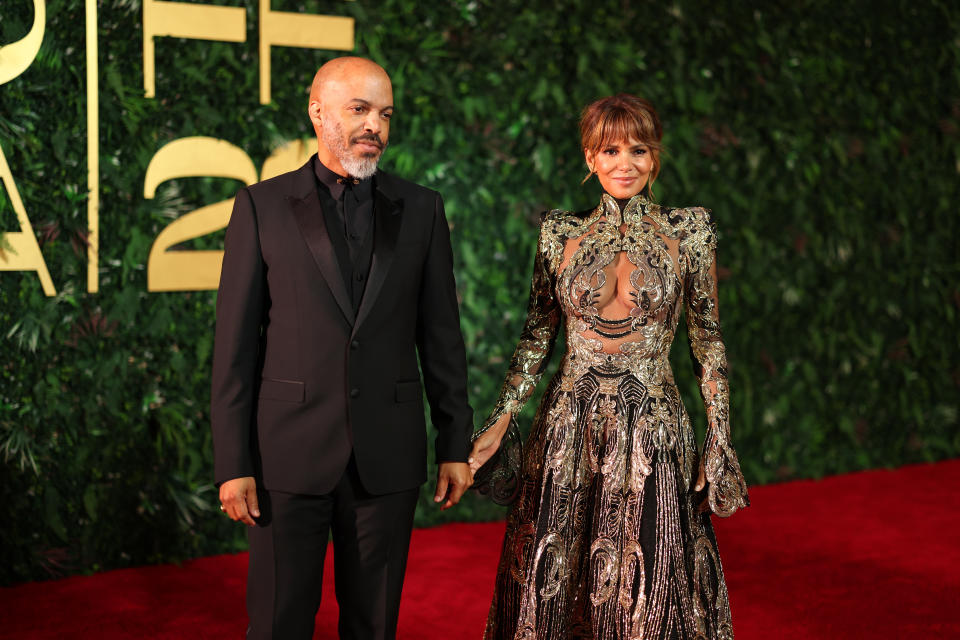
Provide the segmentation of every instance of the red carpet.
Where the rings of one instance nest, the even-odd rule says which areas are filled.
[[[956,499],[960,460],[753,488],[751,508],[729,519],[715,522],[730,593],[737,640],[960,638],[960,502]],[[161,566],[126,570],[0,589],[0,638],[63,639],[242,639],[246,623],[243,603],[246,557],[242,555],[198,559],[181,567]],[[454,524],[414,533],[398,634],[402,640],[480,638],[487,613],[504,524]],[[329,588],[318,618],[316,638],[336,638],[336,606],[332,593],[332,572],[327,572]]]

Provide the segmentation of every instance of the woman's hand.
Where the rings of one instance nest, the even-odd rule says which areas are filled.
[[[509,425],[511,414],[506,412],[492,426],[473,442],[473,447],[468,458],[471,474],[473,474],[495,454],[498,450],[503,437]]]
[[[699,475],[694,487],[694,493],[698,493],[706,487],[707,483],[705,469],[705,459],[701,459],[699,465]],[[709,510],[709,494],[705,493],[702,501],[697,508],[697,512],[701,513]]]

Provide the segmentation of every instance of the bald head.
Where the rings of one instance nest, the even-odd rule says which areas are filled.
[[[311,87],[309,102],[322,101],[323,88],[331,83],[341,83],[362,78],[374,79],[385,83],[392,88],[388,74],[381,66],[370,60],[358,57],[347,56],[332,59],[320,67],[315,75]]]
[[[390,79],[383,67],[367,59],[356,57],[341,57],[329,61],[316,72],[311,88],[308,111],[318,139],[318,158],[327,167],[338,174],[364,178],[375,173],[377,163],[388,141],[390,119],[393,113],[393,97]]]

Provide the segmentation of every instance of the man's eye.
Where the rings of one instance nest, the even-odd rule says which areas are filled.
[[[391,119],[393,114],[391,113],[384,113],[382,114],[381,114],[383,118],[387,120]]]
[[[356,113],[361,113],[364,111],[364,107],[359,105],[352,107],[352,110]]]

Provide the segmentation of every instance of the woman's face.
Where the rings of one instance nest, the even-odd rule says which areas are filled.
[[[585,150],[585,158],[588,168],[597,174],[603,188],[614,198],[625,199],[640,193],[647,184],[653,165],[653,158],[649,148],[635,139],[631,138],[620,143],[608,144],[597,151]]]

